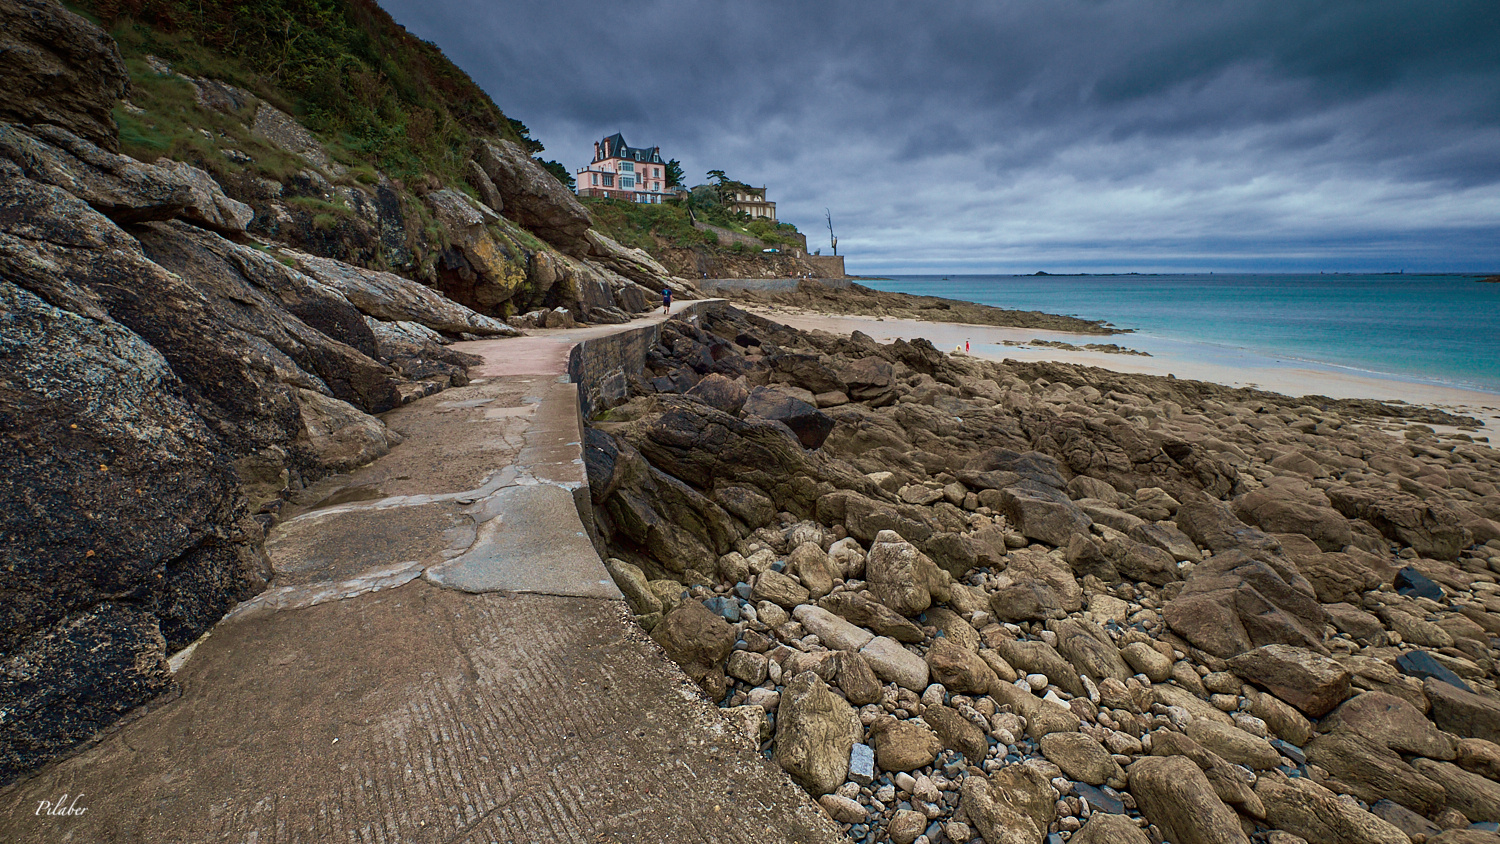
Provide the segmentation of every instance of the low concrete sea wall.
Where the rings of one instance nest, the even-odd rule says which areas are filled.
[[[712,292],[725,289],[772,292],[788,292],[796,290],[800,279],[789,278],[785,279],[700,279],[695,282],[704,292]],[[846,278],[815,278],[807,280],[816,282],[832,289],[847,289],[854,281]]]

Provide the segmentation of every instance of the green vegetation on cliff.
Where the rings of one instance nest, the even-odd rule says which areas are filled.
[[[179,113],[193,105],[192,88],[175,77],[157,75],[145,62],[149,54],[167,61],[177,73],[220,80],[247,90],[287,112],[314,131],[344,165],[373,167],[399,179],[431,174],[446,182],[458,182],[475,137],[499,137],[519,142],[535,154],[543,149],[522,123],[506,117],[481,88],[431,44],[410,35],[372,0],[245,0],[206,4],[195,0],[72,0],[72,6],[105,26],[116,39],[132,73],[132,103],[146,112],[116,111],[127,151],[151,156],[180,154],[197,141],[186,136]],[[233,138],[257,151],[244,150],[264,168],[295,167],[248,138]]]
[[[594,220],[595,228],[625,246],[643,249],[652,254],[662,245],[680,248],[710,247],[718,244],[716,236],[693,227],[686,209],[677,203],[645,204],[591,197],[580,197]]]
[[[592,197],[581,197],[594,219],[596,228],[624,245],[643,249],[654,255],[662,248],[695,249],[721,248],[746,252],[750,247],[742,243],[721,243],[718,234],[693,227],[694,216],[700,222],[759,240],[765,248],[800,247],[803,242],[795,226],[763,219],[750,220],[746,215],[730,212],[721,205],[693,201],[692,214],[684,203],[673,201],[655,205]]]

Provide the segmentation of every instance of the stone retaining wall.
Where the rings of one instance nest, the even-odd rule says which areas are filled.
[[[847,276],[844,263],[844,256],[831,256],[809,255],[802,257],[804,261],[810,264],[819,271],[820,278],[826,279],[843,278]]]
[[[595,414],[621,403],[628,396],[630,376],[643,374],[646,354],[659,340],[661,322],[581,342],[571,350],[568,366],[568,375],[578,388],[578,403],[583,419],[587,420]],[[672,319],[692,319],[710,309],[726,307],[727,303],[720,301],[693,302],[672,315]]]

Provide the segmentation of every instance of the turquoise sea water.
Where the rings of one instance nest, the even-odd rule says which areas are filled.
[[[1099,319],[1139,332],[1113,340],[1149,352],[1155,346],[1227,360],[1254,358],[1287,365],[1309,362],[1399,378],[1500,393],[1500,284],[1479,283],[1471,277],[1443,275],[1208,275],[1048,276],[904,276],[859,282],[877,289],[938,296],[1003,307]]]

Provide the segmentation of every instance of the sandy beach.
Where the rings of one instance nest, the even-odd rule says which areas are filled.
[[[1293,396],[1320,395],[1335,398],[1365,398],[1435,407],[1483,420],[1482,437],[1500,430],[1500,394],[1413,381],[1302,361],[1280,361],[1240,350],[1169,341],[1129,334],[1111,336],[1103,341],[1150,352],[1151,357],[1092,351],[1026,346],[1006,346],[1004,342],[1025,343],[1035,339],[1079,344],[1101,342],[1101,337],[1030,329],[796,312],[781,308],[748,308],[760,314],[796,328],[846,334],[859,330],[881,342],[922,337],[949,353],[969,342],[969,354],[993,360],[1054,361],[1104,368],[1118,372],[1173,376],[1239,387],[1249,387]]]

